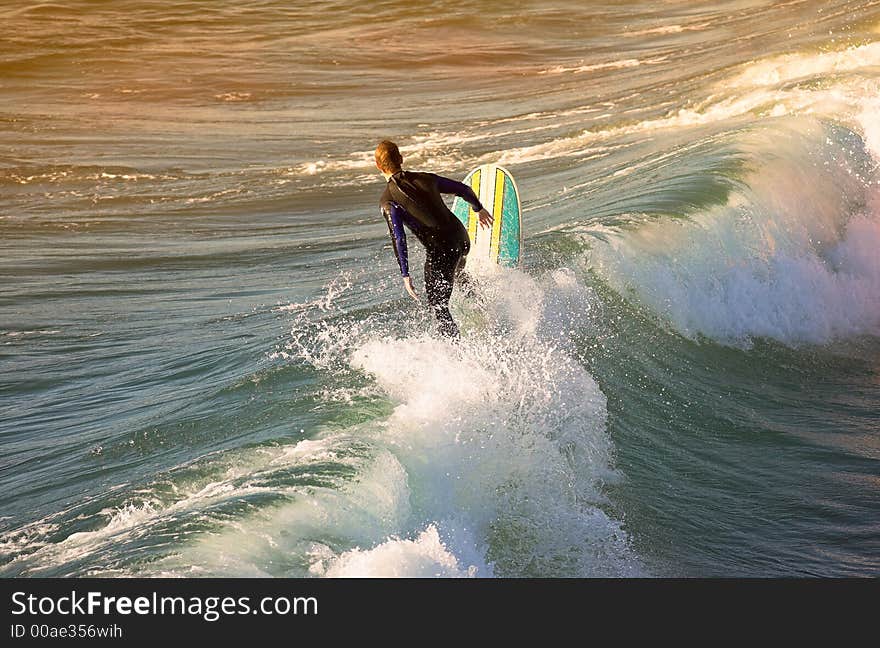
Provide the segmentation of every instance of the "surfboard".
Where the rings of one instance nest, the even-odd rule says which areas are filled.
[[[494,221],[490,229],[479,227],[477,213],[473,211],[468,203],[459,197],[454,198],[452,210],[456,216],[467,228],[471,244],[471,249],[468,255],[468,267],[498,265],[508,267],[516,267],[520,264],[522,247],[521,206],[518,189],[512,175],[503,167],[492,164],[485,164],[469,172],[463,182],[472,188],[482,204],[494,216]]]

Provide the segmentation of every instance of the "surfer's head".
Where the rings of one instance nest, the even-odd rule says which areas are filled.
[[[401,170],[403,159],[401,154],[396,144],[388,140],[383,140],[377,147],[375,153],[375,160],[377,168],[383,173],[388,174],[393,174]]]

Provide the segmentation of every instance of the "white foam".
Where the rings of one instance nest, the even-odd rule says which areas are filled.
[[[455,152],[461,145],[491,138],[494,134],[478,131],[457,131],[451,132],[434,130],[411,136],[411,142],[400,144],[400,150],[409,168],[422,166],[439,170],[452,169],[461,166],[462,157]],[[342,158],[303,162],[286,170],[284,174],[294,176],[311,176],[333,172],[342,172],[365,171],[371,173],[360,178],[369,180],[378,177],[375,167],[374,149],[353,152]]]
[[[443,550],[456,558],[455,569],[470,573],[522,574],[527,565],[543,575],[632,574],[638,567],[619,524],[596,508],[603,501],[602,484],[619,477],[611,467],[611,442],[605,429],[605,399],[594,380],[558,341],[560,328],[568,332],[588,321],[588,299],[571,271],[559,270],[538,281],[511,270],[483,287],[483,298],[489,301],[488,321],[477,318],[461,343],[456,344],[426,336],[416,339],[371,339],[354,349],[353,363],[370,374],[398,406],[375,438],[395,453],[409,477],[414,530],[435,527],[444,539]],[[414,545],[400,545],[398,539],[385,540],[393,545],[377,547],[384,557],[385,551],[439,549],[423,537]],[[496,337],[498,328],[508,331],[504,338]]]
[[[213,576],[299,576],[320,574],[335,555],[328,543],[343,538],[354,546],[378,546],[390,536],[399,537],[406,531],[406,523],[410,516],[409,491],[406,474],[396,457],[385,449],[372,447],[368,440],[342,433],[329,433],[321,438],[300,442],[282,454],[277,467],[327,463],[346,465],[357,471],[355,480],[340,475],[332,486],[289,489],[289,502],[272,507],[260,508],[245,518],[225,522],[209,534],[200,535],[173,555],[146,567],[149,574]],[[253,471],[253,467],[242,461],[243,469]],[[242,495],[242,488],[238,487],[235,494]]]
[[[864,110],[867,115],[876,115],[877,103],[869,104],[880,92],[879,84],[856,76],[859,70],[880,65],[880,42],[834,52],[790,55],[747,63],[710,89],[707,98],[672,110],[661,116],[620,125],[603,125],[587,128],[574,135],[500,152],[501,164],[510,164],[562,157],[601,155],[608,149],[603,143],[635,135],[664,131],[682,130],[724,123],[749,115],[779,117],[809,112],[835,119],[852,117]],[[642,60],[632,59],[593,65],[554,68],[545,72],[589,71],[607,66],[632,67],[639,65],[662,63],[664,58]],[[789,87],[792,82],[822,78],[828,74],[852,73],[848,77],[816,89]],[[871,138],[875,141],[879,137],[874,130]]]
[[[7,331],[0,333],[1,334],[8,337],[19,337],[43,335],[53,335],[60,334],[61,330],[43,329],[38,330],[14,331]]]
[[[742,70],[724,85],[737,88],[775,87],[796,81],[855,71],[880,65],[880,41],[836,51],[817,53],[795,53],[752,62],[743,66]]]
[[[880,161],[880,95],[874,94],[867,97],[861,104],[861,110],[858,114],[856,120],[861,129],[865,144],[876,160]]]
[[[214,95],[216,99],[227,102],[239,102],[251,100],[252,94],[248,92],[228,92]]]
[[[551,74],[551,75],[567,73],[579,74],[580,73],[631,68],[638,67],[644,65],[653,65],[665,61],[669,57],[663,56],[646,59],[631,58],[590,64],[583,63],[573,66],[566,66],[560,65],[537,72],[541,75]]]
[[[866,182],[857,169],[863,155],[810,119],[800,118],[750,136],[755,141],[742,143],[759,165],[725,203],[681,220],[662,219],[595,245],[591,258],[601,272],[623,295],[634,290],[637,300],[665,318],[675,329],[687,336],[703,335],[731,344],[749,344],[753,337],[771,338],[787,344],[822,344],[839,338],[880,333],[880,244],[880,201],[876,179]]]
[[[329,565],[325,567],[319,555],[313,564],[312,573],[319,576],[336,577],[386,578],[393,577],[421,577],[426,578],[449,577],[453,578],[474,577],[481,573],[476,564],[465,568],[460,565],[459,560],[442,542],[436,526],[431,524],[413,540],[392,538],[369,550],[356,549],[345,552],[339,556],[329,558]],[[484,573],[492,573],[484,566]]]

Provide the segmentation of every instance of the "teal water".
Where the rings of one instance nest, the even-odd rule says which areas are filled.
[[[880,178],[880,2],[599,3],[577,9],[550,2],[501,2],[468,9],[453,3],[212,3],[125,1],[111,4],[11,5],[0,10],[7,33],[0,48],[0,571],[5,576],[875,576],[880,574]],[[515,175],[524,205],[524,266],[483,279],[480,303],[453,297],[464,340],[457,346],[436,338],[431,321],[403,292],[377,202],[383,184],[370,165],[375,142],[388,137],[400,142],[407,166],[461,178],[478,163],[501,162]]]

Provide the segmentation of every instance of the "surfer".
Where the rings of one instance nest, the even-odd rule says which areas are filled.
[[[396,144],[387,140],[380,142],[375,152],[376,165],[388,183],[380,199],[380,207],[387,224],[406,290],[413,299],[419,302],[419,297],[413,287],[409,273],[405,225],[427,249],[424,273],[427,300],[437,320],[440,333],[450,337],[458,337],[458,328],[448,308],[455,278],[464,279],[462,273],[470,246],[467,230],[445,204],[440,194],[454,194],[465,200],[478,215],[480,226],[485,228],[491,225],[493,218],[483,207],[471,188],[460,182],[431,173],[402,171],[403,158]]]

